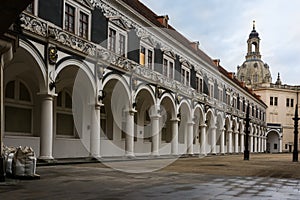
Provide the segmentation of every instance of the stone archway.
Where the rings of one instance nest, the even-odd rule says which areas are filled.
[[[281,141],[280,138],[281,138],[280,135],[277,131],[273,130],[272,130],[267,133],[267,152],[270,153],[276,153],[280,152]]]

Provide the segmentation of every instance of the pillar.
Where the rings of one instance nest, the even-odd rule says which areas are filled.
[[[221,129],[220,132],[221,132],[220,135],[221,139],[220,137],[220,144],[221,142],[220,147],[221,154],[225,154],[225,129]]]
[[[258,152],[261,153],[261,148],[262,150],[261,145],[262,145],[261,140],[262,139],[260,135],[258,138]]]
[[[228,142],[229,140],[228,145],[228,153],[232,153],[232,131],[230,130],[228,130]]]
[[[194,123],[192,122],[188,122],[187,125],[187,154],[192,155],[193,155],[193,127]]]
[[[241,145],[240,150],[241,153],[243,153],[245,149],[244,139],[245,141],[244,137],[244,133],[241,133],[241,138],[240,138],[241,140],[240,145]]]
[[[126,112],[126,127],[125,131],[126,135],[125,146],[125,156],[129,157],[133,157],[135,156],[134,153],[134,117],[135,111],[130,110]]]
[[[158,115],[155,115],[151,116],[152,126],[152,156],[159,156],[159,148],[160,136],[159,123],[160,115],[156,114]]]
[[[239,136],[238,138],[239,134],[238,136],[239,132],[237,131],[233,134],[235,134],[235,153],[239,153],[239,145],[238,147],[239,141]]]
[[[257,153],[258,137],[256,136],[254,136],[254,152]]]
[[[39,159],[46,160],[52,160],[53,158],[52,152],[53,144],[53,96],[47,94],[43,96],[41,106],[41,125],[40,144],[40,154]]]
[[[171,151],[172,155],[178,155],[178,124],[179,120],[177,119],[173,119],[172,121],[171,119],[172,125],[172,136],[171,147]]]
[[[206,148],[206,129],[207,125],[206,124],[202,124],[201,126],[200,124],[201,138],[201,145],[200,143],[201,147],[200,151],[201,155],[207,156],[205,155],[207,155]]]
[[[253,135],[250,135],[250,148],[249,150],[252,154],[253,150]]]
[[[212,127],[210,128],[211,132],[211,142],[212,148],[211,146],[212,150],[211,153],[214,154],[218,153],[216,151],[216,131],[217,127]]]
[[[98,158],[100,158],[100,132],[101,128],[100,125],[100,105],[96,105],[94,108],[94,111],[92,111],[92,120],[91,124],[92,130],[91,128],[90,146],[90,153],[91,157]]]

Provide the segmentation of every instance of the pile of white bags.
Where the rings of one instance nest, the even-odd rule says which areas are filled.
[[[20,147],[16,148],[12,147],[4,147],[5,165],[6,173],[9,175],[16,177],[34,177],[36,172],[36,157],[34,152],[32,148],[30,147]]]

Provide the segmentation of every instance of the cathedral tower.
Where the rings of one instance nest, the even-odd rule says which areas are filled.
[[[253,29],[249,36],[248,40],[247,41],[248,47],[247,51],[246,60],[242,65],[237,67],[237,78],[241,81],[245,83],[248,87],[254,88],[259,86],[260,85],[264,84],[268,84],[272,82],[272,79],[268,64],[264,63],[261,59],[260,48],[260,40],[259,35],[255,28],[255,21],[253,21]]]

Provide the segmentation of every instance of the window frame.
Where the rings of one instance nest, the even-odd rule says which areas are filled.
[[[195,79],[196,83],[196,88],[195,88],[198,93],[203,93],[203,77],[198,73],[196,73],[196,81]]]
[[[72,99],[72,96],[70,92],[68,90],[64,89],[59,92],[58,93],[59,96],[59,93],[62,93],[61,100],[61,106],[57,106],[58,102],[57,103],[58,98],[55,98],[55,134],[56,138],[64,138],[77,139],[79,138],[79,134],[74,121],[74,115],[73,117],[72,107],[70,108],[66,107],[65,103],[66,101],[66,94],[68,94]],[[58,117],[57,119],[58,114],[68,115],[72,116],[73,122],[73,135],[66,135],[58,134],[57,129],[58,124],[57,123]]]
[[[191,73],[190,69],[187,65],[183,64],[181,66],[181,83],[185,85],[186,86],[190,86],[191,80]],[[184,71],[184,75],[183,73]]]
[[[163,61],[162,68],[163,66],[162,74],[168,78],[168,79],[173,80],[175,79],[175,63],[174,58],[171,57],[167,55],[163,55]],[[168,71],[165,71],[165,61],[167,61],[166,70]],[[171,70],[171,65],[172,67],[172,73]]]
[[[34,106],[32,93],[28,86],[24,81],[18,79],[14,80],[13,80],[9,81],[5,84],[4,93],[4,99],[5,103],[4,108],[4,114],[6,114],[6,107],[10,107],[22,109],[26,109],[30,110],[31,114],[30,124],[31,128],[30,132],[20,132],[6,131],[6,125],[4,120],[4,133],[10,136],[33,136],[34,116]],[[30,96],[30,101],[25,101],[20,99],[20,84],[23,84],[27,90]],[[6,92],[6,87],[8,83],[12,82],[13,81],[14,83],[14,98],[9,98],[5,96]]]
[[[82,38],[82,39],[89,40],[91,39],[91,10],[88,9],[76,2],[70,0],[66,0],[64,1],[63,10],[63,29],[67,31],[72,34],[76,35]],[[65,26],[66,14],[65,16],[66,8],[66,4],[67,4],[75,8],[74,25],[74,33],[68,31]],[[87,15],[88,19],[88,31],[87,38],[80,36],[80,19],[81,13]]]
[[[148,68],[153,70],[154,68],[154,47],[153,47],[145,42],[143,41],[141,41],[140,44],[140,58],[139,62],[141,66],[142,65]],[[144,58],[144,65],[141,61],[141,57],[142,51],[141,53],[142,47],[145,49]],[[152,52],[152,56],[151,65],[149,65],[149,54],[150,50]]]
[[[107,49],[111,51],[124,57],[127,57],[128,49],[128,34],[127,30],[125,30],[119,27],[115,24],[113,22],[109,21],[108,26],[108,32]],[[114,30],[116,32],[115,45],[115,51],[112,51],[111,48],[111,38],[109,37],[110,33],[110,30]],[[120,48],[120,35],[123,35],[125,38],[125,49],[123,54],[120,53],[122,53],[119,48]]]

